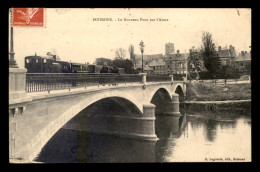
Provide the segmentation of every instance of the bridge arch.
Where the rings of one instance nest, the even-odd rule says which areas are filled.
[[[177,93],[179,96],[179,100],[180,102],[184,101],[184,96],[185,96],[183,88],[181,84],[177,84],[174,89],[174,93]]]
[[[105,98],[99,100],[86,106],[80,111],[75,113],[71,118],[67,120],[64,125],[59,128],[57,128],[55,133],[42,145],[41,151],[39,155],[35,160],[42,162],[49,162],[44,155],[49,152],[53,149],[53,142],[57,142],[57,135],[60,140],[64,133],[64,129],[68,129],[72,131],[81,131],[104,134],[120,134],[118,128],[120,128],[120,132],[122,133],[132,130],[130,129],[127,120],[131,120],[131,117],[136,118],[142,118],[142,113],[139,109],[134,103],[130,101],[125,98],[112,96]],[[51,155],[50,153],[48,154],[54,157],[57,155]],[[75,152],[76,150],[72,150]]]
[[[151,102],[152,102],[153,97],[154,99],[155,94],[159,94],[158,93],[165,96],[164,99],[169,100],[167,99],[171,99],[171,92],[169,88],[162,86],[160,86],[160,87],[153,90],[151,92],[148,98],[148,101]]]
[[[81,110],[83,111],[87,109],[89,112],[90,113],[95,113],[99,114],[105,112],[110,114],[111,115],[118,115],[115,113],[122,113],[121,115],[140,116],[141,116],[142,113],[138,107],[134,103],[129,100],[125,98],[116,96],[111,96],[113,97],[108,97],[100,99],[101,100],[96,101],[91,104],[87,106],[83,109]]]
[[[158,88],[160,89],[155,89],[157,90],[153,93],[153,96],[150,101],[150,102],[156,106],[155,109],[155,114],[159,114],[163,113],[163,112],[165,108],[166,105],[167,107],[167,103],[171,102],[171,96],[169,90],[168,90],[165,88]]]
[[[74,129],[82,130],[84,131],[103,132],[100,130],[108,130],[111,128],[101,128],[107,126],[107,124],[114,129],[111,129],[110,133],[119,128],[124,128],[124,126],[117,126],[116,122],[111,120],[113,118],[117,118],[121,121],[121,118],[127,119],[133,117],[142,117],[142,112],[137,104],[128,99],[124,97],[118,96],[103,97],[101,98],[97,96],[93,101],[89,101],[89,99],[82,98],[82,99],[77,106],[67,111],[73,112],[65,114],[71,116],[66,118],[68,119],[64,121],[64,125],[70,128],[74,122],[73,126],[75,127],[75,122],[79,122]],[[60,128],[56,128],[57,132],[62,126]],[[87,123],[87,125],[83,124]],[[72,110],[75,109],[75,111]]]
[[[138,100],[134,94],[123,94],[119,91],[121,90],[113,90],[115,91],[110,91],[97,93],[94,95],[85,95],[81,97],[79,104],[81,104],[81,108],[80,109],[82,110],[94,103],[107,98],[111,99],[115,101],[119,99],[121,99],[129,102],[136,106],[141,113],[143,111],[143,107],[139,100]]]

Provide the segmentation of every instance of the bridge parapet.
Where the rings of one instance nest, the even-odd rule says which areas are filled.
[[[9,115],[15,116],[16,115],[21,115],[26,109],[27,103],[33,100],[32,99],[32,98],[27,96],[25,89],[26,87],[26,75],[27,69],[21,68],[9,68]]]
[[[25,92],[25,85],[26,69],[16,68],[9,68],[9,98],[10,100],[15,99],[24,98],[26,93]]]
[[[80,73],[26,73],[26,92],[38,92],[47,91],[49,92],[53,90],[70,90],[75,88],[97,86],[97,87],[107,85],[119,85],[130,83],[141,83],[145,85],[148,82],[173,82],[173,77],[174,76],[170,75],[170,79],[168,75],[147,75],[146,73],[134,74],[100,74]]]

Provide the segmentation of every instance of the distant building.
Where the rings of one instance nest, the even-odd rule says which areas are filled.
[[[231,66],[235,57],[236,57],[235,46],[234,48],[231,44],[229,47],[229,50],[227,47],[222,49],[220,45],[218,48],[218,54],[220,58],[222,65],[223,66]]]
[[[154,68],[152,68],[147,65],[145,65],[144,68],[144,72],[148,74],[146,75],[151,75],[155,74],[154,70],[152,69]]]
[[[153,69],[155,75],[156,74],[168,74],[167,72],[165,60],[164,58],[159,58],[161,59],[155,59],[151,61],[148,65],[149,67]]]
[[[181,53],[178,49],[176,54],[175,52],[174,45],[174,44],[169,42],[165,44],[165,57],[161,54],[143,55],[143,61],[144,73],[145,71],[148,75],[151,74],[164,75],[173,74],[186,74],[187,70],[187,62],[189,55],[189,53]],[[131,59],[135,65],[134,64],[134,69],[136,72],[140,72],[142,68],[142,55],[140,54],[136,54],[135,59]],[[200,53],[200,50],[194,47],[189,51],[192,53]],[[201,64],[201,70],[203,71],[207,70],[205,68],[203,59],[202,58],[200,62]],[[223,56],[223,59],[227,57]]]
[[[187,63],[187,59],[189,55],[189,53],[180,53],[179,49],[178,51],[177,49],[177,53],[175,53],[167,55],[166,60],[166,67],[165,67],[167,71],[168,74],[186,74]]]
[[[251,52],[249,53],[246,51],[241,51],[241,53],[238,53],[240,54],[236,56],[233,61],[233,66],[241,71],[250,70],[251,68]]]
[[[153,75],[154,73],[154,72],[153,68],[149,67],[148,65],[144,65],[143,69],[145,74],[146,72],[148,76],[149,75]],[[138,68],[134,71],[137,73],[141,73],[141,68]]]
[[[169,42],[170,43],[166,43],[165,46],[165,54],[166,56],[170,54],[174,54],[175,53],[174,44]]]
[[[143,55],[143,67],[144,67],[150,63],[150,62],[154,60],[163,58],[163,55],[161,54],[154,54],[150,55]],[[136,54],[135,59],[136,60],[132,63],[135,64],[135,68],[133,69],[137,70],[138,68],[141,69],[142,67],[142,55],[140,54]]]

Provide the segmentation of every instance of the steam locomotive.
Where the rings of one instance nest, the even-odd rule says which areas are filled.
[[[35,56],[26,56],[25,59],[25,69],[26,67],[28,73],[115,73],[124,74],[124,68],[118,68],[104,65],[104,66],[100,65],[96,65],[77,63],[62,61],[59,60],[56,55],[46,56],[37,56],[35,53]]]

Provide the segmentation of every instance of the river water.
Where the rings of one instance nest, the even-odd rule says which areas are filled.
[[[63,128],[59,130],[45,146],[38,157],[35,161],[50,163],[67,163],[118,162],[216,162],[231,162],[235,161],[246,162],[251,161],[251,116],[247,116],[224,114],[219,115],[205,114],[201,115],[197,114],[184,114],[179,120],[170,116],[156,116],[156,134],[159,140],[154,142],[146,142],[138,140],[128,139],[113,136],[97,134]]]

